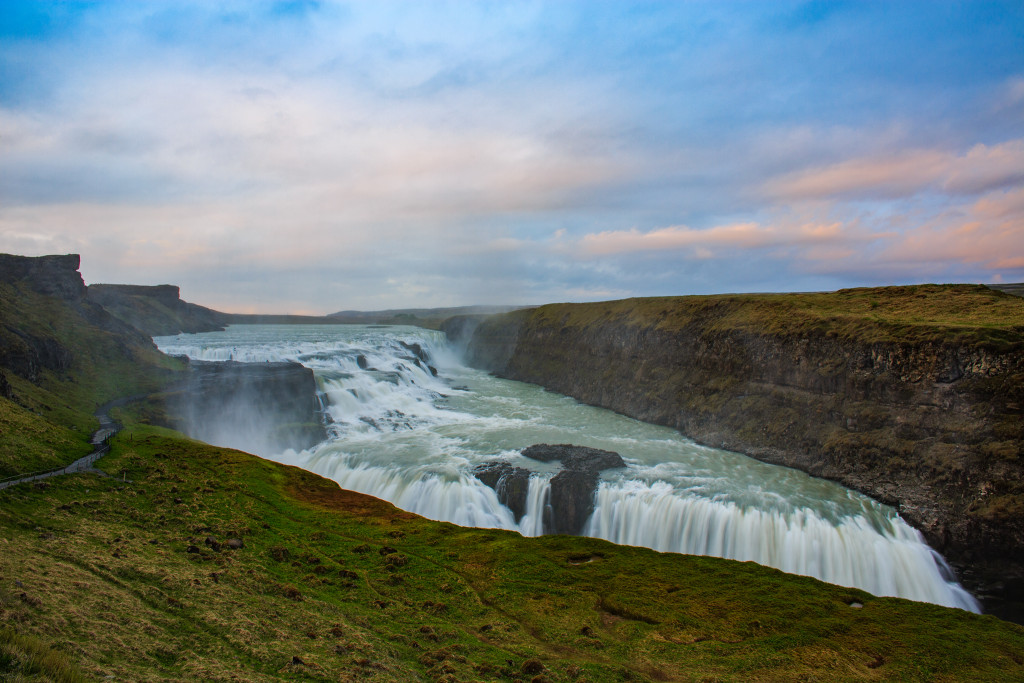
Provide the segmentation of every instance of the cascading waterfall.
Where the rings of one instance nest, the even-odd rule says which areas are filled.
[[[528,385],[498,379],[461,365],[441,334],[415,328],[359,326],[253,326],[232,326],[226,332],[156,338],[160,349],[199,360],[296,361],[314,370],[331,437],[311,451],[260,454],[331,478],[347,489],[373,495],[425,517],[468,526],[511,529],[528,536],[542,535],[545,506],[550,504],[550,481],[559,466],[527,460],[518,451],[533,443],[573,443],[620,452],[629,467],[604,472],[584,534],[622,544],[645,546],[658,550],[747,560],[867,591],[978,611],[977,601],[953,580],[945,562],[890,508],[834,484],[736,454],[696,445],[669,429],[641,423]],[[493,490],[472,475],[474,466],[497,458],[531,471],[525,511],[518,523]]]

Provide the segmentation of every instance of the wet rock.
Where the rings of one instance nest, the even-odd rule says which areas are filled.
[[[429,357],[420,344],[416,343],[409,344],[403,341],[400,341],[401,346],[413,353],[415,359],[426,363],[429,359]]]
[[[480,465],[474,469],[474,475],[483,483],[495,490],[500,502],[511,510],[518,523],[525,513],[528,489],[531,472],[523,468],[513,466],[501,461],[494,461]]]
[[[598,484],[600,471],[611,468],[624,467],[625,463],[618,453],[586,447],[563,444],[558,445],[538,444],[524,449],[521,455],[544,462],[560,461],[563,469],[551,479],[550,504],[545,511],[544,532],[559,534],[579,534],[594,508],[594,498]]]
[[[326,430],[318,396],[318,389],[312,370],[294,362],[244,363],[235,361],[213,362],[191,360],[183,389],[168,397],[168,409],[172,422],[189,436],[215,445],[235,448],[257,454],[280,452],[288,448],[299,450],[310,447],[326,439]]]
[[[594,448],[564,444],[555,445],[543,444],[536,444],[521,450],[523,456],[543,462],[560,461],[566,470],[585,471],[593,471],[597,472],[608,468],[624,467],[625,463],[618,453]]]

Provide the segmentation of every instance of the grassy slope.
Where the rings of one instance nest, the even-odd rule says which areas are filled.
[[[14,346],[25,343],[4,327],[9,326],[38,339],[51,339],[70,352],[71,364],[65,371],[43,370],[37,383],[32,383],[8,370],[4,372],[14,391],[15,400],[0,399],[0,478],[59,467],[90,452],[89,437],[97,425],[93,413],[99,405],[118,397],[157,389],[181,363],[161,354],[144,340],[129,339],[115,329],[107,330],[85,319],[85,315],[102,315],[73,303],[20,289],[8,284],[0,284],[0,344]]]
[[[541,307],[535,311],[510,314],[558,320],[571,326],[581,326],[604,320],[624,320],[637,324],[655,324],[664,329],[680,329],[694,322],[713,317],[712,331],[744,330],[762,334],[804,335],[825,333],[831,336],[866,342],[937,342],[1019,347],[1024,343],[1024,300],[980,285],[914,285],[910,286],[849,289],[826,293],[754,294],[644,298],[586,304],[555,304]]]
[[[1,493],[0,613],[4,622],[78,663],[87,677],[139,680],[309,679],[314,680],[590,680],[1020,680],[1024,673],[1024,629],[993,618],[897,599],[884,599],[745,563],[658,553],[574,536],[525,539],[512,532],[470,529],[428,521],[303,471],[185,440],[156,428],[138,426],[117,437],[113,454],[100,463],[114,478],[76,475],[50,480],[47,486],[23,486]],[[244,549],[214,549],[204,541],[242,538]]]

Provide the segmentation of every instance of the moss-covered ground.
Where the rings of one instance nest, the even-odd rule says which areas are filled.
[[[897,599],[885,599],[746,563],[659,553],[574,536],[527,539],[511,532],[462,528],[417,517],[371,497],[349,492],[315,475],[235,451],[207,446],[154,427],[136,425],[121,433],[100,466],[112,476],[70,475],[0,491],[0,613],[8,643],[0,652],[0,675],[25,676],[31,651],[37,674],[56,680],[191,680],[566,681],[1021,680],[1024,676],[1024,629],[994,618]]]
[[[754,294],[638,298],[586,304],[551,304],[534,310],[515,312],[508,316],[529,317],[536,321],[557,320],[559,324],[578,327],[609,320],[627,321],[639,325],[655,325],[663,329],[681,329],[693,323],[710,321],[707,331],[750,331],[758,334],[823,335],[869,343],[886,342],[965,344],[1020,347],[1024,324],[1024,299],[980,285],[928,285],[862,288],[816,293]]]

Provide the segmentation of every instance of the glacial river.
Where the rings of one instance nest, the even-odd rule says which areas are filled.
[[[155,338],[162,351],[201,360],[296,361],[314,370],[320,391],[330,439],[309,450],[274,452],[248,447],[262,457],[297,466],[334,480],[345,488],[376,496],[418,515],[468,526],[510,529],[528,536],[540,535],[550,479],[559,468],[524,458],[518,452],[529,445],[570,443],[618,452],[629,466],[603,472],[586,535],[666,551],[746,560],[870,592],[979,611],[978,602],[955,581],[945,563],[893,509],[840,486],[791,469],[765,464],[739,454],[699,445],[668,428],[647,424],[523,383],[500,379],[464,366],[440,333],[411,327],[238,325],[221,332]],[[518,523],[492,490],[471,475],[474,466],[497,458],[538,473],[531,478],[527,512]],[[226,435],[221,445],[237,447],[240,442]],[[409,349],[415,344],[423,350],[425,362]]]

